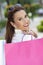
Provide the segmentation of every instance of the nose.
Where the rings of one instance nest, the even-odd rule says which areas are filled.
[[[29,23],[28,22],[25,18],[24,21],[25,23]]]
[[[24,23],[29,24],[30,24],[30,20],[24,19]]]

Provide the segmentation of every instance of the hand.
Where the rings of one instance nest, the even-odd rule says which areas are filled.
[[[38,37],[36,33],[31,30],[29,31],[24,31],[24,34],[31,35],[33,35],[36,39]]]
[[[33,35],[36,39],[38,36],[35,32],[31,30],[31,35]]]

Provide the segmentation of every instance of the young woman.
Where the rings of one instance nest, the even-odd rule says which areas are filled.
[[[16,4],[14,7],[11,7],[8,12],[8,21],[7,21],[7,25],[6,25],[6,35],[5,35],[5,41],[6,43],[11,43],[11,42],[21,42],[22,41],[32,40],[34,36],[36,38],[37,37],[37,34],[31,30],[31,31],[29,26],[30,25],[30,21],[25,10],[20,4]],[[6,65],[6,62],[5,62],[4,47],[3,47],[4,45],[2,43],[3,43],[3,41],[0,42],[3,45],[1,47],[2,48],[1,55],[0,55],[0,58],[2,58],[0,65]],[[2,57],[3,57],[3,58]]]
[[[18,42],[30,40],[37,37],[37,34],[31,30],[30,29],[29,24],[30,26],[30,21],[26,12],[24,8],[24,7],[19,4],[16,4],[16,5],[10,8],[9,7],[8,15],[8,19],[6,27],[6,32],[5,39],[7,43],[16,42]]]

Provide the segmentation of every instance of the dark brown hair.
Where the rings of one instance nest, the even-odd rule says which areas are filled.
[[[21,10],[25,10],[24,7],[23,7],[20,5],[16,5],[14,6],[9,8],[8,15],[8,19],[6,27],[6,33],[5,37],[6,43],[11,43],[12,39],[13,36],[15,32],[15,28],[10,24],[10,22],[14,22],[13,19],[14,12],[15,14],[16,12]]]

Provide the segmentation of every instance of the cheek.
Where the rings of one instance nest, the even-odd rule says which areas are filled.
[[[23,23],[18,21],[18,22],[15,23],[18,28],[19,28],[23,27]]]

